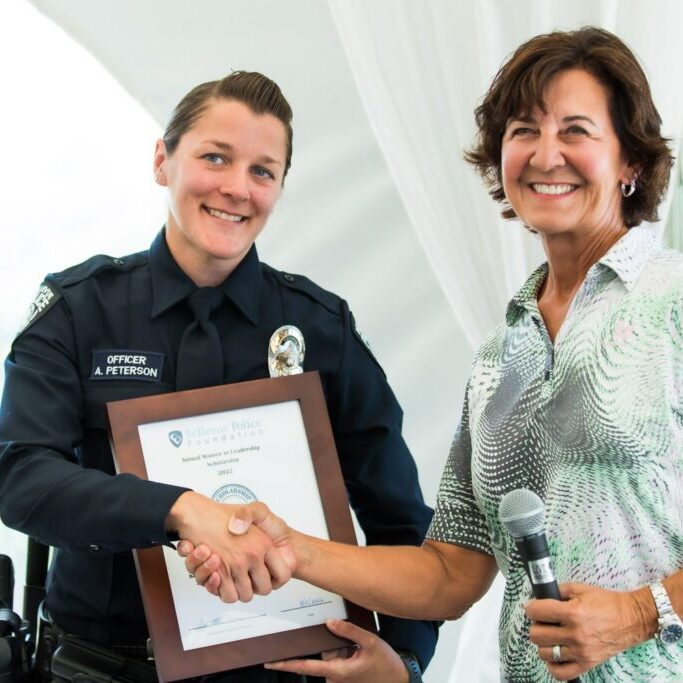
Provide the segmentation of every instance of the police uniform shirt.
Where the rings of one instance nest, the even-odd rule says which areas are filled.
[[[0,514],[4,523],[56,548],[48,584],[47,605],[59,627],[98,643],[129,643],[145,641],[147,630],[131,550],[168,542],[163,523],[172,505],[184,489],[115,473],[105,423],[105,402],[175,391],[177,349],[183,332],[193,319],[184,299],[197,288],[170,256],[163,229],[148,250],[118,260],[99,255],[45,280],[28,324],[15,340],[6,363],[6,376],[0,420]],[[415,465],[401,435],[402,413],[379,365],[360,338],[346,303],[303,277],[282,273],[260,262],[254,246],[220,288],[226,299],[212,317],[220,333],[224,360],[224,384],[268,377],[267,348],[271,334],[283,324],[293,324],[303,332],[307,349],[304,370],[319,370],[350,502],[370,544],[420,544],[432,516],[420,493]],[[424,667],[431,658],[436,640],[435,624],[380,616],[381,636],[395,648],[415,652]]]

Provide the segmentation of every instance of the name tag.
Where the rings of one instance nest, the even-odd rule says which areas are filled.
[[[101,350],[92,352],[93,358],[90,380],[136,380],[152,382],[161,382],[164,357],[164,353],[130,350]]]

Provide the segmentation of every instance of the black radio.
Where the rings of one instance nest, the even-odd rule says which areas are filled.
[[[21,619],[13,610],[14,573],[11,559],[5,555],[0,555],[0,683],[14,683],[24,681],[29,677],[31,669],[31,659],[34,645],[28,622]]]

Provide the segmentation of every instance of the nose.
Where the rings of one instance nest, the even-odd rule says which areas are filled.
[[[563,153],[561,140],[559,140],[554,135],[541,133],[537,138],[533,152],[530,161],[530,165],[540,171],[547,172],[559,166],[565,165],[565,159]]]
[[[248,171],[236,165],[229,166],[221,173],[219,189],[220,193],[229,197],[236,202],[242,202],[247,200],[250,196]]]

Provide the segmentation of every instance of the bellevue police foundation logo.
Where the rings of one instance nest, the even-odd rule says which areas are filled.
[[[211,497],[214,501],[221,503],[229,503],[233,504],[248,503],[258,500],[255,494],[248,488],[239,484],[226,484],[216,490]]]
[[[168,437],[171,444],[177,448],[179,448],[183,442],[183,433],[179,430],[173,430],[168,433]]]

